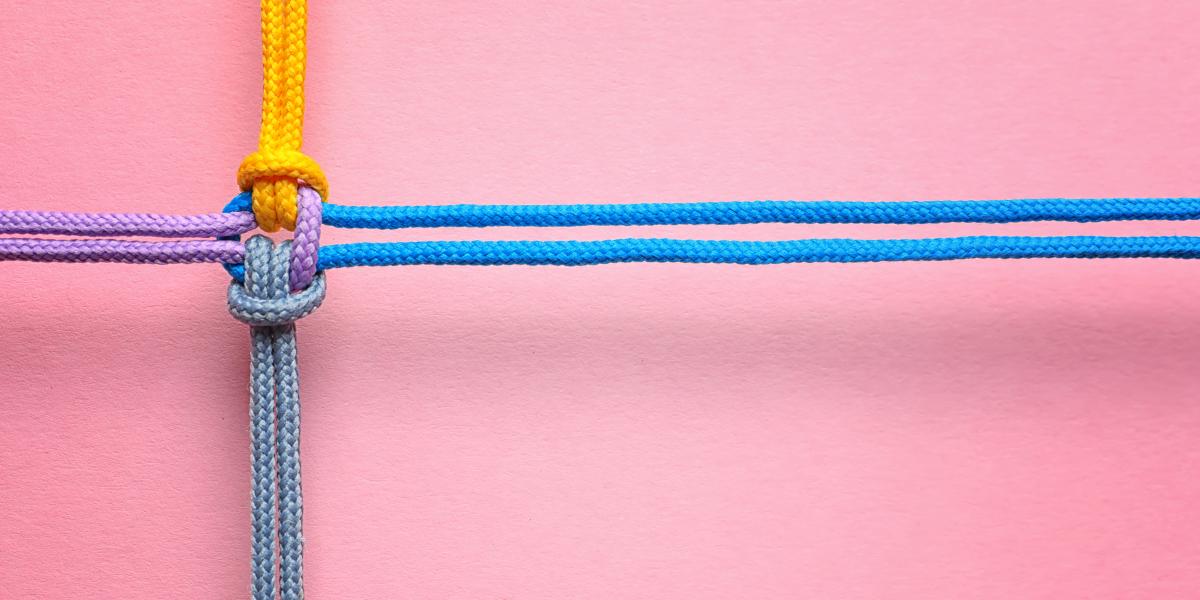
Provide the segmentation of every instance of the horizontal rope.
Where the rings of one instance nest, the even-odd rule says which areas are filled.
[[[1190,220],[1200,218],[1200,199],[1125,199],[1079,200],[1044,199],[1037,200],[892,202],[822,202],[782,201],[564,205],[476,205],[368,207],[329,205],[325,208],[325,224],[335,227],[389,229],[427,227],[467,227],[522,226],[542,227],[786,223],[826,224],[922,224],[958,222],[991,223],[1047,221],[1089,222],[1123,220]]]
[[[766,242],[639,238],[593,241],[476,241],[365,243],[324,246],[317,265],[319,270],[356,266],[423,265],[545,265],[578,266],[625,262],[655,262],[756,264],[835,262],[929,261],[986,258],[1200,258],[1200,237],[1182,236],[1130,237],[1076,236],[1048,237],[975,236],[971,237],[885,240],[823,239]],[[236,279],[243,278],[244,245],[233,240],[149,242],[116,240],[63,240],[0,238],[0,261],[149,263],[156,264],[213,262],[226,264]]]
[[[151,242],[118,240],[68,240],[13,238],[0,238],[0,261],[65,262],[94,262],[156,264],[171,264],[217,262],[224,263],[242,263],[244,255],[244,247],[240,242],[212,240]]]
[[[759,264],[834,262],[923,261],[992,258],[1200,258],[1200,237],[1163,236],[1157,237],[1111,237],[1089,236],[1037,237],[973,236],[969,237],[888,240],[818,239],[787,241],[723,241],[631,238],[599,241],[476,241],[365,243],[324,246],[319,263],[321,269],[361,266],[418,265],[544,265],[577,266],[625,262],[657,262]]]
[[[876,202],[796,201],[749,201],[682,203],[527,205],[357,206],[330,204],[324,205],[323,224],[334,227],[388,229],[413,228],[519,226],[543,227],[778,223],[847,224],[1005,223],[1039,221],[1088,222],[1135,220],[1200,220],[1200,198],[1111,198],[1107,199],[1054,199]],[[249,210],[249,193],[234,198],[226,210]]]
[[[177,238],[192,237],[218,237],[242,234],[256,228],[253,214],[244,211],[195,215],[171,215],[136,213],[75,213],[51,211],[34,211],[0,210],[0,234],[32,234],[88,236],[139,236]]]
[[[954,238],[881,240],[817,239],[772,242],[656,239],[635,238],[598,241],[475,241],[348,244],[323,247],[316,265],[319,270],[352,266],[411,265],[587,265],[622,262],[668,262],[750,264],[948,260],[978,258],[1200,258],[1200,236],[1116,237],[1088,236],[1038,237],[975,236]],[[919,223],[959,221],[997,222],[1052,219],[1084,222],[1119,219],[1153,219],[1176,220],[1200,218],[1200,199],[1116,199],[1112,200],[1054,200],[868,203],[850,202],[770,202],[628,205],[386,207],[379,208],[324,205],[326,222],[344,223],[348,215],[374,211],[403,216],[405,223],[453,223],[556,224],[740,223],[761,221]],[[23,211],[4,211],[10,227],[27,227],[26,232],[78,231],[175,235],[182,228],[223,228],[224,240],[161,242],[0,238],[0,260],[79,262],[168,263],[221,262],[240,280],[244,246],[234,238],[247,225],[249,194],[242,194],[232,200],[223,215],[186,216],[43,213],[32,222]],[[33,222],[41,225],[12,225]]]

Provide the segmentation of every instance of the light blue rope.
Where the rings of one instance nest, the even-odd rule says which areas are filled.
[[[550,265],[575,266],[622,262],[657,262],[767,264],[821,262],[931,261],[983,258],[1200,258],[1200,238],[1177,236],[1136,237],[1068,236],[1056,237],[972,236],[953,238],[873,240],[845,239],[815,239],[769,242],[638,238],[595,241],[498,241],[410,242],[333,245],[323,247],[318,270],[354,266],[415,265]],[[788,201],[579,205],[472,205],[381,207],[325,205],[324,224],[347,227],[542,226],[604,225],[725,224],[775,222],[908,224],[958,222],[994,223],[1047,220],[1081,222],[1124,220],[1200,220],[1200,198],[1133,198],[1125,199],[1049,199],[978,201],[883,202],[798,202]],[[240,194],[230,202],[225,211],[248,210],[249,194]],[[225,265],[235,279],[242,279],[241,265]]]
[[[1200,237],[1163,236],[1159,237],[1110,237],[1088,236],[1035,237],[976,236],[972,237],[885,240],[821,239],[786,241],[731,241],[652,239],[639,238],[597,241],[481,241],[364,243],[326,246],[322,248],[318,267],[323,269],[357,266],[421,265],[544,265],[577,266],[624,262],[653,262],[763,264],[829,262],[934,261],[980,258],[1200,258]]]
[[[1180,220],[1200,218],[1200,199],[1106,199],[1092,200],[1033,199],[1029,200],[892,202],[774,201],[751,201],[676,203],[535,205],[361,206],[327,205],[323,223],[333,227],[386,229],[440,227],[530,226],[534,227],[731,224],[775,223],[842,224],[920,224],[957,222],[998,223],[1047,220],[1083,222],[1148,219],[1159,220]]]
[[[528,205],[476,205],[468,204],[413,206],[356,206],[325,204],[321,222],[331,227],[384,229],[452,227],[530,226],[534,227],[729,224],[771,223],[860,224],[1002,223],[1038,221],[1091,222],[1134,220],[1200,220],[1200,198],[1128,198],[1072,199],[1046,198],[1011,200],[866,202],[856,201],[749,201],[673,203]],[[250,210],[250,194],[244,193],[234,198],[226,208],[226,212]]]
[[[300,470],[300,407],[295,326],[294,321],[316,309],[324,297],[324,276],[319,276],[309,288],[297,294],[289,294],[289,267],[291,260],[291,241],[276,246],[265,236],[255,236],[246,242],[246,274],[244,286],[232,284],[228,294],[230,312],[237,318],[251,325],[251,400],[250,404],[252,453],[252,597],[256,600],[273,600],[276,590],[276,563],[278,559],[279,597],[285,600],[301,600],[303,596],[303,573],[302,496]]]

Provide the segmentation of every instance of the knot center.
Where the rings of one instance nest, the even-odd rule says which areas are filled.
[[[299,150],[283,149],[257,150],[245,158],[238,169],[237,180],[239,187],[244,191],[253,191],[252,205],[259,227],[268,232],[276,231],[281,228],[294,230],[297,212],[296,196],[298,183],[302,182],[315,190],[323,200],[328,198],[329,191],[328,182],[320,166],[310,157]]]
[[[243,283],[231,282],[227,295],[229,311],[238,320],[253,326],[272,326],[289,324],[315,311],[324,300],[326,289],[324,273],[318,273],[308,287],[296,293],[290,293],[289,277],[292,242],[286,241],[277,245],[265,236],[255,235],[246,242],[245,275]]]

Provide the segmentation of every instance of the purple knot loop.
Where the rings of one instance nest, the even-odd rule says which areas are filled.
[[[322,215],[322,201],[320,195],[309,186],[300,186],[297,195],[297,217],[292,245],[289,275],[289,286],[292,291],[298,291],[306,288],[312,283],[317,271],[319,243]]]

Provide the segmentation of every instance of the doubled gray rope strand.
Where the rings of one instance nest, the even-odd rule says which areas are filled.
[[[273,367],[273,332],[271,327],[251,327],[250,420],[252,473],[251,508],[252,540],[251,553],[251,591],[253,600],[271,600],[275,597],[276,561],[278,553],[276,492],[277,486],[276,452],[275,371]],[[256,243],[257,237],[246,246],[255,245],[254,259],[246,258],[245,292],[253,297],[268,298],[272,295],[269,267],[271,260],[269,243],[264,257],[263,243]]]
[[[275,246],[267,237],[255,236],[246,242],[245,284],[231,283],[228,294],[230,313],[251,326],[251,374],[252,510],[251,588],[253,600],[273,600],[276,596],[278,563],[278,597],[287,600],[301,600],[303,596],[303,545],[302,522],[303,508],[300,469],[300,409],[295,320],[312,312],[323,300],[325,287],[323,274],[319,275],[310,287],[297,294],[290,294],[288,273],[291,260],[291,242]]]
[[[277,455],[279,474],[279,521],[281,580],[281,598],[288,600],[300,600],[303,596],[303,543],[302,526],[303,506],[301,484],[300,445],[300,407],[295,324],[274,326],[274,367],[276,372],[277,412]],[[285,251],[283,261],[291,261]]]

